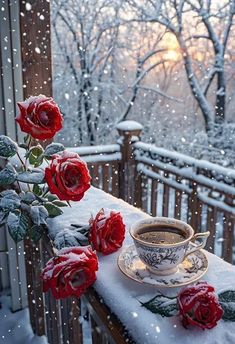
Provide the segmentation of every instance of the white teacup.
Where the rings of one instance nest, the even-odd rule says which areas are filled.
[[[163,217],[156,217],[139,221],[133,224],[130,230],[130,234],[133,238],[136,249],[140,259],[147,267],[152,272],[159,275],[169,275],[176,272],[179,264],[183,262],[186,256],[200,249],[205,247],[207,239],[210,233],[211,232],[207,232],[194,234],[194,230],[191,226],[184,222],[176,219]],[[200,239],[201,243],[192,243],[191,241]]]

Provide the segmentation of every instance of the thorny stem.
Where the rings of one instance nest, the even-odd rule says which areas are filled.
[[[69,201],[66,201],[66,202],[70,208],[71,207],[72,207]]]

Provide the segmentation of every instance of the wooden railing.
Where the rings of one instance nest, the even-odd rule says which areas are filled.
[[[235,212],[234,204],[235,186],[235,172],[208,162],[194,159],[190,157],[146,144],[139,141],[140,130],[135,128],[134,130],[119,130],[120,137],[117,144],[101,146],[69,148],[76,152],[87,162],[92,178],[92,184],[144,210],[153,216],[165,216],[174,217],[189,222],[196,231],[211,231],[207,249],[219,255],[231,263],[234,238]],[[47,241],[43,240],[37,246],[25,241],[27,288],[31,323],[34,331],[37,335],[46,335],[50,344],[83,343],[83,333],[89,332],[93,344],[123,343],[132,342],[122,325],[116,317],[100,299],[100,297],[91,287],[82,299],[71,298],[57,302],[50,293],[43,294],[39,276],[41,269],[51,256]]]
[[[96,187],[100,188],[116,197],[119,197],[119,169],[121,162],[122,156],[120,152],[121,148],[119,144],[112,144],[108,145],[85,147],[71,148],[69,149],[77,153],[78,153],[87,164],[89,169],[92,180],[92,185]]]

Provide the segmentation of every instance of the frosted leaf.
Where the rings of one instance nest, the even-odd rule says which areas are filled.
[[[43,206],[32,206],[30,211],[30,215],[34,224],[38,226],[42,224],[45,224],[46,226],[46,220],[48,216],[48,213],[47,209]]]
[[[30,172],[23,172],[19,173],[16,179],[19,181],[26,183],[39,184],[44,183],[44,171],[40,170],[37,170],[35,169]]]
[[[36,225],[32,226],[32,227],[30,231],[32,240],[35,242],[39,241],[44,233],[44,228],[43,226],[39,226]]]
[[[23,202],[31,204],[36,198],[34,194],[31,192],[28,192],[24,193],[20,195],[21,197],[21,199]]]
[[[10,213],[7,219],[7,222],[9,233],[13,239],[16,243],[20,241],[25,238],[26,235],[30,225],[30,220],[29,216],[26,213],[18,211],[16,212],[10,212]]]
[[[59,143],[53,143],[49,145],[48,145],[45,150],[44,152],[44,156],[48,158],[52,156],[52,155],[62,151],[64,151],[65,147],[61,144]]]
[[[18,147],[16,143],[8,137],[4,135],[1,135],[0,138],[0,156],[6,158],[12,157],[13,156],[17,153]]]
[[[16,192],[12,190],[6,190],[1,193],[1,197],[2,196],[0,200],[0,208],[4,211],[11,211],[15,209],[20,207],[20,199]]]
[[[87,244],[87,240],[86,236],[80,233],[77,230],[65,229],[64,230],[59,232],[56,236],[54,240],[54,244],[56,247],[59,250],[65,247],[81,246],[81,244]]]
[[[0,185],[9,185],[15,182],[17,174],[16,173],[13,167],[9,164],[7,164],[7,165],[0,173]]]

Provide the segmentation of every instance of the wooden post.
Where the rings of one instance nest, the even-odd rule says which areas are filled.
[[[23,98],[25,99],[32,95],[33,96],[41,94],[48,96],[52,96],[52,80],[51,57],[50,21],[50,2],[46,0],[24,0],[20,2],[20,38],[21,46],[22,68],[23,90]],[[25,248],[26,253],[25,258],[28,289],[28,297],[30,313],[30,318],[34,333],[40,336],[45,334],[45,316],[43,299],[42,286],[39,276],[41,268],[40,257],[40,252],[35,252],[32,258],[33,247],[31,242],[27,241]]]
[[[137,122],[133,121],[124,121],[119,123],[116,127],[118,131],[120,137],[118,142],[121,148],[122,159],[119,168],[119,197],[123,199],[132,205],[134,202],[134,198],[133,181],[135,170],[135,161],[133,153],[133,148],[132,143],[137,141],[140,139],[140,135],[142,130],[142,125]],[[135,192],[139,192],[136,189]]]

